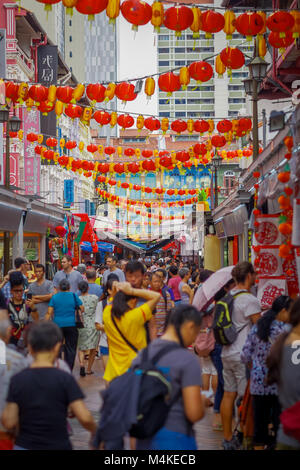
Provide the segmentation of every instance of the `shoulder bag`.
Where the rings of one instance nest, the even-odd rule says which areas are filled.
[[[73,292],[73,296],[75,305],[75,324],[76,328],[80,329],[84,328],[83,317],[82,318],[82,313],[79,306],[77,304],[76,297],[74,293]]]

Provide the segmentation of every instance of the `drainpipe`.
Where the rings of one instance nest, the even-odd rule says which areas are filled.
[[[38,81],[38,69],[37,50],[39,46],[42,46],[47,45],[47,35],[41,34],[41,39],[32,39],[32,46],[30,46],[31,52],[31,56],[34,63],[35,73],[35,83],[39,82]]]

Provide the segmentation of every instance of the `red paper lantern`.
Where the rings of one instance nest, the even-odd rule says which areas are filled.
[[[151,150],[143,150],[142,152],[142,156],[145,158],[151,158],[153,155],[153,151]]]
[[[209,63],[202,61],[198,61],[200,62],[195,62],[190,65],[189,68],[189,72],[191,77],[198,82],[204,82],[208,81],[212,78],[213,74],[213,70],[211,65]]]
[[[167,72],[167,73],[160,75],[158,81],[158,85],[160,90],[166,92],[168,96],[171,96],[173,92],[177,91],[180,89],[181,85],[180,80],[178,75],[176,75],[172,72]]]
[[[182,31],[188,28],[192,25],[194,17],[192,10],[186,6],[178,6],[169,8],[165,11],[164,18],[164,26],[171,30],[176,31],[175,35],[178,37],[181,36],[181,31]]]
[[[116,183],[116,180],[110,179],[108,182],[108,184],[112,186],[116,185],[117,181]]]
[[[55,229],[55,231],[59,237],[63,238],[66,233],[67,233],[67,229],[63,226],[56,226]]]
[[[196,144],[193,148],[194,153],[197,155],[203,155],[207,153],[207,148],[205,144],[203,142],[202,144],[198,143],[199,144]]]
[[[260,32],[264,27],[264,21],[261,15],[254,13],[249,12],[241,14],[237,17],[235,25],[238,32],[248,38],[250,38],[260,33]]]
[[[145,127],[152,132],[160,129],[160,122],[158,119],[151,117],[145,119],[144,124]]]
[[[211,143],[214,147],[219,148],[220,148],[226,145],[226,140],[224,136],[216,135],[214,135],[211,139]]]
[[[204,120],[196,120],[194,123],[194,131],[199,132],[201,134],[208,132],[210,127],[208,122]]]
[[[278,228],[279,232],[285,236],[287,236],[291,234],[293,230],[293,228],[291,224],[286,222],[279,224]]]
[[[87,147],[88,152],[92,153],[93,154],[98,151],[98,146],[94,144],[89,144]]]
[[[72,104],[68,104],[65,109],[64,113],[69,117],[72,119],[79,118],[80,118],[83,112],[81,106],[76,105]]]
[[[134,118],[131,116],[127,114],[128,115],[122,115],[118,116],[117,121],[118,125],[122,127],[122,129],[126,129],[132,127],[134,123]]]
[[[107,163],[101,163],[99,164],[98,165],[98,171],[105,174],[109,172],[109,164]]]
[[[99,84],[89,84],[86,88],[86,94],[89,99],[93,102],[99,102],[97,103],[104,101],[105,97],[105,93],[106,89],[103,85],[98,83]]]
[[[290,179],[290,172],[280,172],[277,177],[280,182],[283,183],[287,183]]]
[[[48,138],[46,141],[46,145],[49,147],[56,147],[58,142],[57,139],[53,138]]]
[[[294,17],[288,12],[282,11],[277,11],[272,14],[267,18],[266,25],[270,31],[280,33],[284,33],[293,28],[293,27],[295,23]]]
[[[152,14],[152,10],[151,6],[147,3],[139,0],[125,0],[121,6],[121,12],[124,17],[127,21],[133,25],[132,29],[136,31],[138,30],[138,26],[147,24],[151,20]]]
[[[140,168],[138,164],[134,162],[133,162],[128,165],[128,169],[131,173],[135,174],[139,172]]]
[[[242,131],[246,132],[250,130],[251,130],[252,126],[252,120],[249,118],[240,118],[238,122],[238,129],[242,130]]]
[[[172,165],[172,161],[171,157],[167,156],[163,156],[159,161],[160,165],[166,168],[168,168]]]
[[[94,15],[100,13],[104,10],[105,10],[108,4],[108,0],[78,0],[75,6],[78,12],[82,14],[88,15],[88,20],[92,20],[94,19]]]
[[[152,188],[148,187],[146,187],[144,188],[145,192],[149,194],[150,193],[152,193]],[[151,214],[148,214],[148,218],[150,216],[151,218]],[[144,162],[142,163],[146,163],[148,162]]]
[[[18,98],[18,92],[19,86],[16,84],[12,82],[5,82],[5,94],[6,98],[11,100],[14,102],[16,102]]]
[[[123,102],[132,101],[136,99],[137,95],[134,91],[135,87],[132,83],[124,82],[117,85],[115,91],[115,95],[116,95],[118,99],[122,100]]]
[[[124,150],[124,154],[129,157],[133,156],[134,154],[135,156],[135,150],[132,148],[128,148]]]
[[[280,49],[284,49],[293,44],[294,40],[293,35],[291,31],[287,31],[289,32],[286,32],[284,37],[280,37],[280,33],[276,32],[271,32],[268,38],[269,43],[272,47]]]
[[[65,145],[65,146],[68,150],[72,150],[72,149],[76,148],[77,145],[75,141],[67,141]]]
[[[38,140],[38,135],[34,133],[30,133],[26,135],[28,136],[26,137],[28,141],[32,143]]]
[[[39,85],[32,85],[29,90],[29,97],[34,101],[39,102],[39,103],[47,100],[48,96],[48,90],[45,86]]]
[[[156,167],[155,168],[155,163],[151,160],[145,160],[147,161],[143,161],[142,166],[144,170],[149,171],[155,171]]]
[[[34,150],[36,154],[41,155],[42,151],[42,147],[38,145],[37,145]]]
[[[98,110],[93,115],[93,119],[95,119],[98,124],[100,124],[101,128],[103,125],[107,125],[110,123],[111,119],[111,115],[107,112]]]
[[[123,183],[121,183],[121,187],[124,189],[128,189],[129,188],[129,184],[125,182]]]
[[[169,196],[173,196],[175,192],[173,189],[169,189],[168,191],[167,189],[167,193]]]
[[[46,150],[44,153],[44,158],[47,160],[53,160],[54,158],[54,151],[52,150]]]
[[[124,173],[125,169],[124,164],[122,163],[118,163],[114,165],[114,171],[119,174],[120,174]]]
[[[206,11],[201,14],[201,30],[205,31],[206,33],[206,38],[210,38],[212,37],[212,33],[215,33],[220,31],[224,28],[225,24],[224,16],[220,13],[210,10]]]
[[[110,146],[109,147],[105,147],[104,150],[105,154],[108,155],[113,155],[115,152],[115,148]]]
[[[73,89],[69,86],[60,86],[62,87],[58,87],[56,91],[56,96],[58,100],[66,104],[70,103],[70,102],[73,98]]]
[[[221,133],[226,133],[232,130],[232,122],[226,119],[219,122],[218,122],[217,126],[217,130]]]
[[[181,162],[183,163],[189,160],[190,158],[190,156],[188,152],[181,151],[183,152],[177,152],[176,156],[176,160]]]
[[[245,63],[245,58],[243,53],[236,47],[227,47],[221,51],[220,56],[221,60],[226,67],[230,69],[238,69],[242,67]]]
[[[103,183],[106,181],[106,177],[104,176],[100,176],[96,179],[98,179],[98,182]],[[99,167],[98,168],[99,170]]]
[[[171,123],[171,129],[179,135],[180,133],[184,132],[187,128],[187,123],[185,121],[181,120],[176,120]]]
[[[140,191],[141,190],[141,186],[139,185],[133,185],[133,189],[136,191]],[[133,165],[137,165],[137,166],[139,165],[135,164]]]

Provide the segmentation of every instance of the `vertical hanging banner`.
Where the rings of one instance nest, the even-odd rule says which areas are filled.
[[[57,83],[58,69],[58,46],[46,45],[44,46],[38,46],[38,82],[45,86],[49,87],[51,85]],[[41,116],[41,133],[47,135],[56,137],[56,117],[55,113],[51,113],[47,116]]]
[[[64,180],[64,207],[69,209],[74,202],[74,180]]]
[[[39,156],[34,153],[35,145],[31,143],[24,137],[24,181],[26,182],[25,189],[26,194],[40,194],[40,182],[41,162]],[[31,133],[39,134],[39,111],[33,109],[29,110],[27,109],[23,109],[23,125],[24,135]]]

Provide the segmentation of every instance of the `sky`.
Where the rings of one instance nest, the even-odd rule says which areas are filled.
[[[124,80],[152,74],[157,72],[157,36],[153,31],[153,26],[150,24],[144,26],[140,26],[137,33],[131,30],[132,25],[125,20],[120,13],[118,20],[119,48],[118,65],[118,80]],[[157,96],[157,85],[155,93],[149,102],[144,92],[144,83],[143,90],[135,100],[127,103],[125,107],[118,101],[118,108],[127,113],[136,113],[158,115]]]

